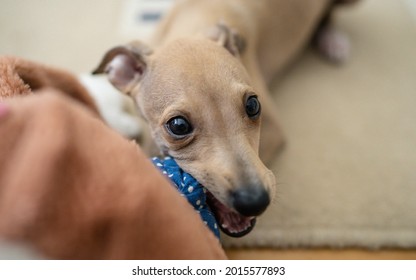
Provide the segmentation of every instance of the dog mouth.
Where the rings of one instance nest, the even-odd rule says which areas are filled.
[[[219,228],[226,234],[232,237],[241,237],[249,233],[254,228],[256,221],[256,217],[247,217],[240,214],[232,210],[219,201],[211,192],[207,191],[207,202],[211,209],[217,221]]]

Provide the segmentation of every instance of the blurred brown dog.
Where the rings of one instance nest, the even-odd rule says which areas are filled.
[[[6,98],[12,97],[30,95],[35,93],[39,90],[43,90],[48,88],[55,89],[55,92],[59,92],[86,106],[98,116],[99,115],[97,107],[87,90],[81,85],[76,77],[67,71],[45,65],[17,57],[7,56],[2,56],[0,59],[0,101]]]

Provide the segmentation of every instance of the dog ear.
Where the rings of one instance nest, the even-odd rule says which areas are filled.
[[[132,89],[142,78],[145,73],[147,65],[147,56],[152,53],[151,49],[141,42],[135,41],[123,46],[118,46],[111,49],[106,53],[98,67],[91,74],[99,74],[103,73],[107,74],[109,80],[117,89],[126,94],[130,94]]]
[[[246,48],[246,41],[236,30],[232,29],[224,23],[222,21],[216,25],[208,30],[207,29],[206,36],[211,40],[215,41],[220,45],[224,47],[232,54],[237,57],[242,54]]]

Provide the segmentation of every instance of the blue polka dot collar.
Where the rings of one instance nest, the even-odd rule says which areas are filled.
[[[181,169],[173,158],[169,157],[165,157],[163,160],[156,157],[152,159],[153,164],[162,171],[163,174],[168,177],[173,184],[178,190],[182,196],[186,198],[189,202],[199,214],[204,222],[219,240],[220,235],[218,227],[214,216],[206,202],[206,189],[192,176]]]

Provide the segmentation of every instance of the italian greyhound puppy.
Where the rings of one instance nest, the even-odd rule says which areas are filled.
[[[173,157],[182,169],[191,174],[208,190],[209,203],[223,232],[234,237],[244,236],[254,227],[256,217],[264,212],[274,197],[276,185],[274,174],[262,163],[271,159],[284,142],[272,100],[268,92],[267,83],[302,50],[327,14],[332,2],[328,0],[264,0],[260,1],[246,0],[183,0],[178,2],[161,23],[149,46],[137,41],[109,50],[94,73],[106,73],[111,83],[118,89],[134,99],[141,114],[148,123],[155,142],[163,154]]]

